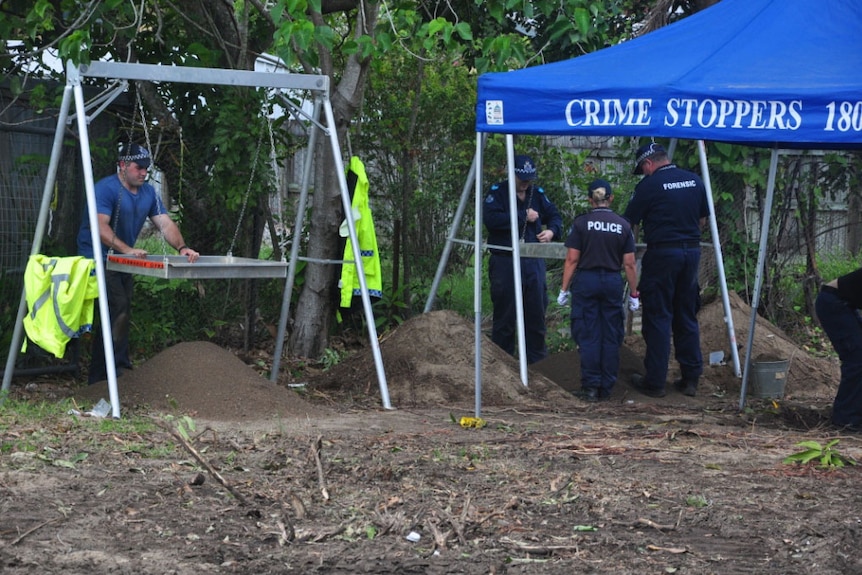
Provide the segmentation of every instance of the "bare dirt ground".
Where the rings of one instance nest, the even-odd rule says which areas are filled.
[[[518,364],[486,339],[482,346],[482,428],[461,427],[459,418],[476,414],[473,324],[449,312],[435,312],[414,318],[380,339],[392,410],[383,409],[372,353],[364,348],[323,373],[288,365],[278,385],[261,378],[268,357],[244,358],[208,342],[190,342],[171,347],[118,380],[123,415],[148,415],[156,425],[119,434],[114,421],[68,415],[27,423],[0,407],[0,572],[10,575],[37,573],[103,573],[566,574],[575,573],[862,574],[862,492],[859,467],[834,469],[782,464],[801,441],[840,441],[834,447],[846,457],[862,458],[862,437],[832,429],[827,422],[839,372],[836,362],[807,354],[766,322],[757,325],[753,356],[791,358],[783,399],[748,398],[740,411],[740,381],[729,364],[708,367],[695,399],[672,391],[662,400],[643,397],[629,386],[629,376],[642,368],[643,343],[637,333],[626,338],[618,384],[611,402],[587,404],[572,397],[579,373],[577,353],[557,354],[530,368],[528,389],[520,383]],[[57,376],[15,379],[12,396],[38,404],[72,396],[83,410],[109,395],[106,385],[88,386]],[[719,303],[701,311],[703,353],[732,350]],[[750,310],[732,300],[738,347],[746,342]],[[186,440],[170,417],[189,416],[197,424]]]

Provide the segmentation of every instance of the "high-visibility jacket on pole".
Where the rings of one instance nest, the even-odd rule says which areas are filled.
[[[360,249],[363,269],[368,290],[371,297],[382,298],[382,276],[376,234],[369,204],[369,181],[363,164],[358,157],[352,156],[348,170],[354,172],[357,177],[357,181],[352,201],[352,214],[346,217],[353,217]],[[351,307],[353,296],[361,296],[361,287],[356,271],[356,265],[352,263],[345,263],[342,267],[340,286],[341,292],[340,307],[345,308]],[[351,241],[348,236],[344,251],[343,259],[348,262],[353,260],[353,249]]]
[[[92,329],[95,301],[98,296],[98,287],[94,260],[80,256],[62,257],[53,257],[37,254],[30,257],[24,274],[25,294],[28,311],[23,321],[27,338],[59,359],[64,357],[67,343],[72,339]],[[24,340],[22,351],[26,351],[27,339]]]

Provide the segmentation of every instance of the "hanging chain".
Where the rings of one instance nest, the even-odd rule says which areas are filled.
[[[256,150],[254,156],[247,189],[243,201],[236,229],[227,254],[230,258],[231,257],[244,217],[256,170],[260,150],[263,137],[263,130],[262,128],[258,140]]]
[[[282,261],[286,261],[285,255],[285,251],[288,241],[287,227],[285,221],[284,206],[285,202],[281,192],[281,187],[282,179],[279,174],[280,171],[278,166],[276,148],[272,126],[272,122],[268,120],[266,124],[269,137],[270,149],[270,158],[272,166],[272,173],[276,179],[275,183],[280,231],[276,230],[278,237],[278,244]]]
[[[140,95],[140,91],[136,89],[136,98],[140,114],[147,150],[150,154],[151,160],[151,166],[150,175],[155,169],[155,162],[156,154],[151,145],[150,136],[142,100]],[[170,217],[167,207],[164,204],[161,197],[161,191],[155,193],[156,201],[159,213],[163,210]],[[162,248],[162,255],[167,257],[168,248],[168,244],[163,230],[159,229],[161,240],[160,244]]]
[[[525,220],[524,224],[521,231],[519,239],[521,243],[525,243],[525,238],[526,228],[528,224],[527,215],[527,211],[529,211],[535,186],[534,184],[530,184],[530,192],[526,199]]]

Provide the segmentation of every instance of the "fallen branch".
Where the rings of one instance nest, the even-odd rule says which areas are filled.
[[[428,521],[427,525],[434,539],[436,549],[442,550],[446,549],[447,542],[452,532],[451,530],[444,533],[439,529],[439,527],[435,521]]]
[[[22,534],[10,543],[12,546],[16,545],[22,541],[25,538],[36,531],[49,524],[60,520],[60,517],[48,520],[30,529]]]
[[[325,481],[324,474],[320,457],[320,452],[322,448],[322,437],[318,436],[312,447],[311,451],[316,464],[318,475],[318,480],[322,495],[325,501],[329,501],[329,496]]]
[[[536,554],[549,555],[561,551],[573,551],[578,554],[579,549],[577,544],[573,545],[534,545],[504,537],[499,541],[504,545],[514,548],[519,551]]]
[[[239,492],[222,477],[202,456],[199,452],[174,429],[159,420],[153,419],[158,425],[169,432],[207,471],[214,478],[224,487],[243,505],[247,505],[246,501],[243,495]]]
[[[678,526],[672,525],[659,524],[651,520],[644,518],[638,518],[633,525],[637,526],[641,525],[650,527],[660,531],[670,531],[675,530]]]

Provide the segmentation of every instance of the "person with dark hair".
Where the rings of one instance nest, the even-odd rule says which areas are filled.
[[[638,184],[623,215],[632,225],[637,238],[637,230],[641,223],[647,248],[642,260],[639,288],[642,304],[642,332],[646,345],[644,362],[645,374],[632,374],[632,385],[647,396],[664,398],[672,335],[676,359],[680,366],[681,378],[674,381],[674,387],[687,396],[695,396],[703,366],[697,315],[700,303],[698,275],[700,260],[700,238],[709,209],[705,185],[700,177],[671,163],[664,148],[655,142],[641,146],[637,151],[634,174],[645,176]]]
[[[576,218],[565,244],[568,249],[563,271],[561,290],[557,300],[560,305],[567,305],[571,296],[571,335],[577,345],[581,368],[581,388],[575,395],[588,402],[604,401],[610,398],[619,371],[620,351],[624,335],[623,282],[621,274],[623,269],[629,286],[628,305],[633,312],[639,308],[634,238],[629,222],[610,209],[613,196],[611,185],[603,179],[597,179],[588,186],[588,197],[592,210]]]
[[[492,185],[485,199],[482,214],[484,224],[488,231],[490,293],[493,305],[492,341],[510,354],[514,354],[516,338],[516,306],[512,250],[502,249],[512,245],[508,179]],[[516,179],[516,208],[519,241],[526,243],[546,243],[562,235],[562,219],[556,207],[546,195],[544,189],[536,184],[537,170],[531,157],[524,155],[516,155],[514,168]],[[543,258],[526,258],[520,258],[525,331],[525,351],[528,363],[534,363],[547,357],[545,314],[548,302],[545,262]]]
[[[199,253],[187,246],[177,225],[171,218],[153,186],[146,181],[152,160],[148,150],[134,143],[123,144],[119,153],[116,173],[103,178],[95,184],[94,191],[103,259],[111,252],[134,257],[147,257],[148,251],[134,246],[148,217],[162,234],[166,242],[193,263],[199,258]],[[116,271],[106,271],[105,278],[117,375],[124,369],[132,369],[129,348],[129,333],[134,282],[132,274]],[[88,379],[90,384],[107,379],[105,356],[99,329],[94,331]],[[79,255],[91,258],[95,257],[88,211],[85,209],[77,240]]]
[[[838,355],[841,362],[841,374],[839,386],[834,400],[831,418],[833,425],[857,432],[862,431],[862,314],[862,268],[823,284],[815,302],[815,311],[818,319]]]

